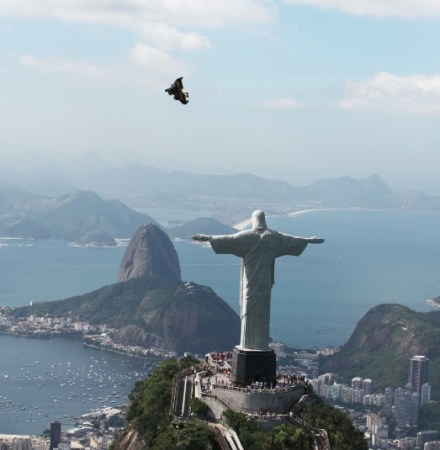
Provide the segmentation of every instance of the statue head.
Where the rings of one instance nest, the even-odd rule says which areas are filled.
[[[252,213],[252,228],[258,230],[266,230],[267,228],[266,222],[265,219],[265,215],[263,211],[261,210],[257,210]]]

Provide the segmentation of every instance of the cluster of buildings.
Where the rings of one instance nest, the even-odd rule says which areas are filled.
[[[32,450],[36,449],[41,450],[48,450],[48,443],[46,439],[39,437],[28,436],[18,435],[0,435],[0,448],[3,450]]]
[[[62,431],[62,424],[58,421],[52,422],[50,426],[50,433],[48,437],[48,445],[47,450],[107,450],[113,441],[116,430],[123,428],[124,424],[123,413],[121,409],[107,407],[84,415],[79,418],[76,427]]]
[[[423,431],[418,433],[416,437],[407,437],[417,427],[419,408],[431,401],[431,386],[428,382],[428,373],[429,359],[421,354],[409,359],[408,382],[404,387],[388,387],[379,392],[374,392],[373,380],[368,378],[356,377],[351,380],[351,385],[340,384],[335,381],[337,375],[330,373],[324,374],[310,381],[316,393],[335,404],[348,405],[357,409],[362,409],[366,412],[356,419],[357,426],[365,431],[372,449],[416,449],[425,450],[425,448],[440,450],[440,442],[437,441],[440,437],[436,431]],[[371,409],[378,413],[370,413]]]
[[[270,344],[278,359],[288,358],[289,365],[278,367],[278,372],[293,373],[308,379],[314,390],[318,395],[343,409],[353,408],[352,419],[356,426],[364,431],[369,441],[370,449],[397,450],[440,450],[440,434],[436,431],[422,431],[415,435],[418,419],[419,407],[431,402],[431,387],[428,381],[428,358],[418,355],[411,358],[409,362],[408,382],[405,386],[396,388],[388,387],[376,393],[372,379],[359,377],[352,378],[350,385],[337,383],[335,374],[329,373],[318,376],[318,362],[319,352],[299,351],[289,355],[284,344],[274,342]],[[94,326],[86,322],[60,318],[31,316],[18,319],[11,315],[5,307],[0,307],[0,330],[7,333],[34,336],[75,335],[83,337],[85,345],[139,356],[153,354],[158,356],[175,357],[174,353],[165,353],[159,349],[146,349],[142,347],[124,345],[116,343],[112,340],[113,330],[104,325]],[[61,425],[58,421],[51,424],[50,439],[33,438],[24,436],[0,436],[0,450],[42,450],[107,449],[112,436],[112,431],[98,432],[102,427],[96,417],[91,420],[84,419],[77,428],[61,433]],[[338,349],[325,349],[325,354],[334,353]],[[100,419],[108,420],[107,413],[100,413]]]
[[[288,366],[280,366],[279,370],[307,376],[316,393],[337,407],[345,411],[352,420],[356,427],[364,432],[369,441],[371,449],[440,450],[440,434],[436,431],[420,431],[416,436],[414,431],[418,424],[419,407],[431,402],[431,386],[428,381],[428,374],[429,360],[426,356],[417,355],[409,359],[408,382],[405,386],[396,388],[388,387],[380,391],[375,391],[373,379],[368,378],[354,377],[349,385],[336,382],[337,375],[332,373],[323,374],[318,376],[318,353],[302,352],[296,352]],[[284,345],[279,343],[269,344],[275,351],[278,358],[285,358],[289,356]],[[326,349],[319,352],[331,355],[338,349]],[[409,438],[409,434],[415,435]]]
[[[69,336],[80,336],[90,334],[94,334],[109,333],[111,330],[104,325],[92,325],[86,322],[78,321],[68,318],[61,318],[46,316],[35,316],[31,315],[24,318],[19,318],[10,314],[10,308],[6,307],[0,307],[0,331],[12,334],[26,335],[32,337]]]
[[[86,346],[127,354],[139,356],[152,355],[160,357],[176,357],[177,353],[162,350],[157,348],[146,348],[138,346],[126,345],[114,342],[112,338],[116,330],[105,325],[91,324],[87,322],[65,318],[45,316],[35,316],[31,315],[24,318],[17,318],[9,313],[9,307],[0,307],[0,332],[31,337],[75,336],[82,337]]]
[[[47,435],[42,437],[19,435],[0,435],[0,450],[107,450],[114,439],[114,435],[117,430],[122,428],[124,424],[123,411],[115,408],[107,407],[82,416],[78,420],[77,426],[63,431],[61,422],[55,421],[51,423]]]

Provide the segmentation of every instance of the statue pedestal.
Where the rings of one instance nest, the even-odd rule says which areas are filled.
[[[232,361],[232,370],[230,379],[233,383],[237,383],[241,386],[248,386],[257,381],[266,383],[267,387],[276,385],[276,356],[273,350],[262,351],[256,350],[244,350],[237,347],[233,350]]]

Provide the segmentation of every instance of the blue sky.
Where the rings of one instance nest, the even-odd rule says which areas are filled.
[[[284,179],[295,185],[303,185],[324,178],[346,175],[361,179],[378,172],[394,190],[417,189],[440,196],[440,66],[440,3],[436,0],[32,0],[0,0],[0,162],[6,165],[7,157],[42,153],[65,161],[91,151],[114,164],[137,162],[165,168],[217,173],[247,172]],[[182,76],[191,101],[185,107],[164,93],[164,89],[178,76]]]

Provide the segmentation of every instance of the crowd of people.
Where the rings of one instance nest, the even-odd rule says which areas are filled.
[[[284,392],[300,384],[306,386],[310,383],[305,376],[282,372],[276,374],[276,384],[256,380],[246,387],[236,385],[230,381],[230,377],[232,358],[232,352],[212,352],[207,354],[201,368],[200,377],[200,381],[202,392],[211,393],[213,387],[219,388],[236,389],[244,390],[247,392],[260,392],[265,391],[269,393],[275,393]]]

